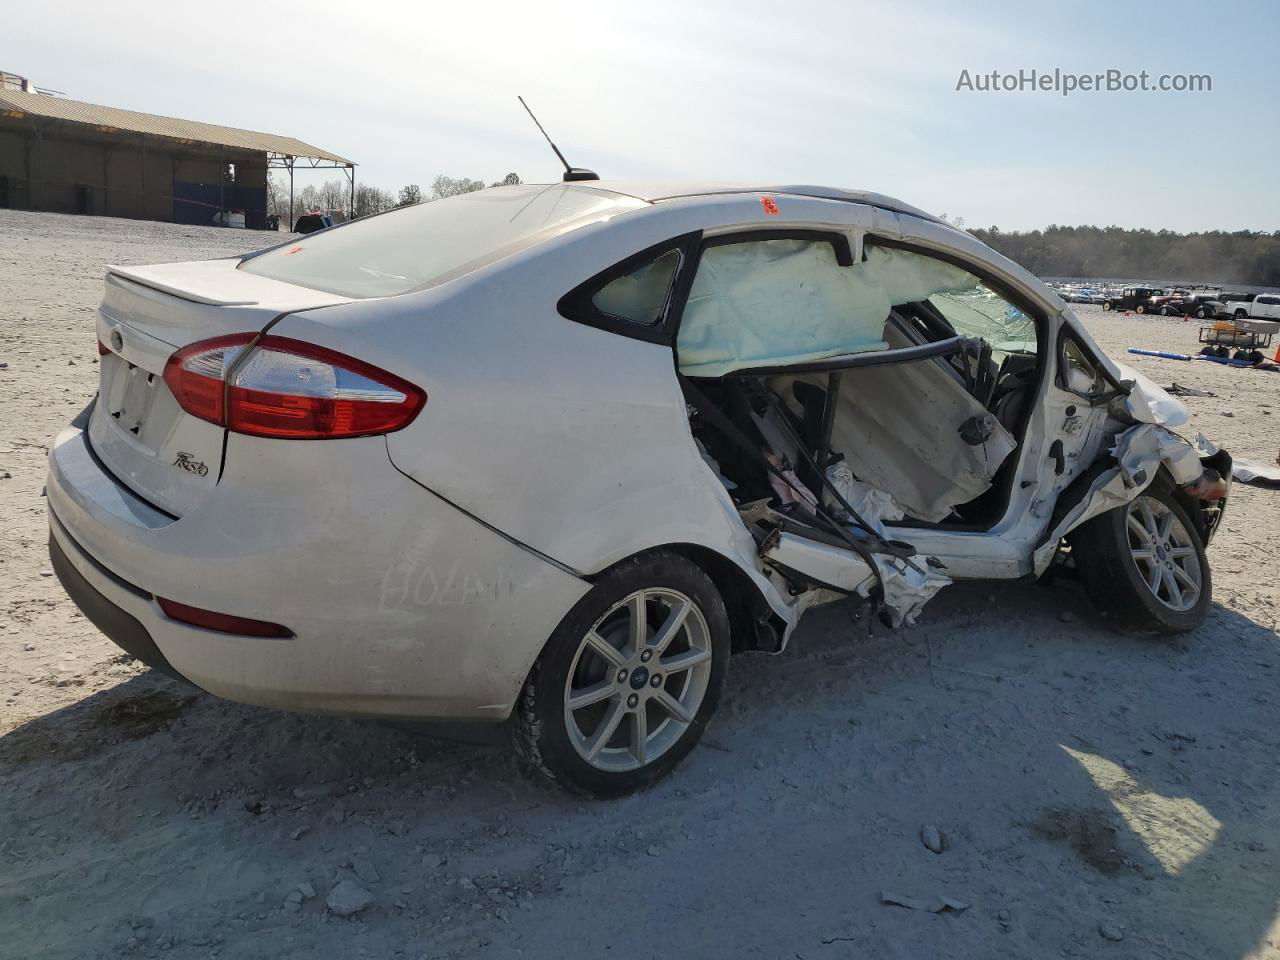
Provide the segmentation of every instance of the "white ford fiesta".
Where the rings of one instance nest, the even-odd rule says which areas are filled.
[[[1171,431],[1187,417],[1178,400],[1105,356],[1053,291],[967,234],[883,195],[806,186],[647,185],[596,181],[496,188],[359,220],[241,258],[108,270],[97,325],[102,378],[97,399],[55,440],[47,485],[53,566],[72,599],[109,637],[138,659],[224,698],[288,709],[511,726],[517,748],[542,772],[584,794],[615,795],[660,777],[691,749],[717,705],[732,652],[781,650],[805,608],[834,599],[856,597],[892,625],[911,620],[951,580],[1034,578],[1055,564],[1074,567],[1105,615],[1124,628],[1181,632],[1201,623],[1212,591],[1205,548],[1223,514],[1231,474],[1228,454],[1197,449]]]

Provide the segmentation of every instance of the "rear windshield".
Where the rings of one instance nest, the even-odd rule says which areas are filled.
[[[435,284],[467,272],[548,236],[645,205],[644,201],[578,185],[552,184],[492,188],[436,201],[417,204],[310,236],[244,260],[239,268],[250,273],[343,296],[360,298],[397,295]]]

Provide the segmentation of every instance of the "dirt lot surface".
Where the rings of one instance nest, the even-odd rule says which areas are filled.
[[[612,803],[583,803],[521,773],[508,750],[434,742],[372,723],[286,714],[218,701],[134,664],[79,615],[49,572],[42,487],[48,443],[96,391],[93,321],[104,265],[226,256],[265,239],[240,231],[0,211],[0,956],[7,958],[165,957],[492,957],[977,958],[1120,957],[1201,960],[1280,956],[1280,651],[1275,630],[1280,603],[1280,492],[1238,486],[1212,556],[1215,600],[1203,629],[1173,641],[1117,635],[1098,620],[1077,584],[971,584],[946,588],[913,629],[869,633],[842,605],[813,612],[784,656],[735,659],[724,703],[701,747],[666,781],[647,793]],[[1153,359],[1132,360],[1148,376],[1215,392],[1189,401],[1192,424],[1238,455],[1271,462],[1280,443],[1280,375]],[[1087,325],[1115,357],[1127,346],[1193,351],[1195,324],[1115,315],[1084,307]],[[326,897],[344,879],[371,893],[373,904],[349,919],[326,909]],[[921,843],[924,825],[940,831],[941,854]]]

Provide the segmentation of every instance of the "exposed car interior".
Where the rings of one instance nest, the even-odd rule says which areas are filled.
[[[827,509],[846,513],[850,501],[877,500],[877,521],[984,529],[1000,519],[1031,399],[1038,383],[1042,365],[1035,320],[965,269],[919,251],[868,242],[857,260],[837,236],[795,231],[714,239],[702,251],[683,311],[676,350],[678,365],[690,404],[691,430],[701,452],[740,508],[758,518],[762,505],[811,523]],[[653,324],[675,274],[675,257],[668,252],[597,290],[593,304],[613,317]]]

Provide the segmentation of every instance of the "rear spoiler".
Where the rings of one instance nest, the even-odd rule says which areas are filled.
[[[118,278],[192,302],[218,306],[254,306],[260,301],[254,300],[230,300],[208,297],[157,280],[146,272],[146,268],[132,268],[111,265],[107,267],[106,279]]]

